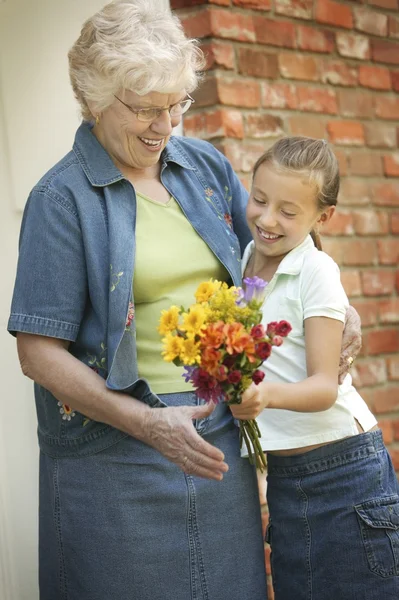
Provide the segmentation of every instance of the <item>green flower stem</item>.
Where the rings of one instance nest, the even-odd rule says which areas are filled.
[[[255,458],[255,463],[257,468],[262,472],[266,469],[267,464],[265,454],[261,446],[259,438],[260,436],[259,428],[255,420],[249,420],[245,421],[240,421],[240,429],[242,430],[242,434],[245,441],[250,459],[252,465]],[[248,444],[252,445],[251,450],[248,449]]]

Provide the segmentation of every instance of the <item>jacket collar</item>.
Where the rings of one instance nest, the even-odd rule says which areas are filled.
[[[88,122],[83,122],[77,130],[73,146],[73,150],[80,164],[91,184],[96,187],[102,187],[107,186],[124,179],[123,175],[113,162],[110,156],[91,131],[93,125]],[[185,168],[195,170],[195,166],[193,165],[176,138],[171,137],[160,158],[165,166],[169,162],[174,162]]]

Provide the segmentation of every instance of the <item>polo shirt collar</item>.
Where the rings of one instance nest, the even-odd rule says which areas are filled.
[[[116,166],[108,153],[93,134],[91,130],[93,126],[90,122],[83,122],[76,132],[73,150],[91,184],[96,187],[103,187],[124,179],[124,176]],[[174,162],[185,168],[195,170],[195,166],[190,161],[178,142],[172,137],[169,141],[161,156],[162,163]]]

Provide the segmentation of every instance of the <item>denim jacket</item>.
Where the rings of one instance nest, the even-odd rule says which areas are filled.
[[[17,274],[8,329],[11,333],[26,332],[70,341],[69,352],[95,370],[104,378],[109,389],[123,391],[155,408],[164,404],[151,391],[146,381],[138,378],[132,284],[134,275],[136,200],[134,188],[123,176],[91,131],[90,125],[84,122],[77,130],[73,149],[41,179],[31,192],[25,210],[22,223]],[[234,283],[239,285],[241,277],[241,254],[251,237],[245,221],[245,208],[248,194],[225,157],[206,141],[172,136],[161,156],[161,179],[164,186],[176,200],[193,227],[227,269]],[[89,419],[57,401],[51,393],[40,385],[35,384],[39,445],[44,452],[55,457],[89,455],[105,448],[127,435],[112,427]]]

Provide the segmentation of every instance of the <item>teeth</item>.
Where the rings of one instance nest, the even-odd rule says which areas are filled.
[[[281,236],[273,234],[272,234],[264,232],[260,230],[259,231],[261,235],[261,236],[267,239],[273,240],[278,238],[279,237]]]
[[[157,146],[161,145],[163,140],[153,140],[144,138],[140,138],[141,141],[150,146],[156,147]]]

